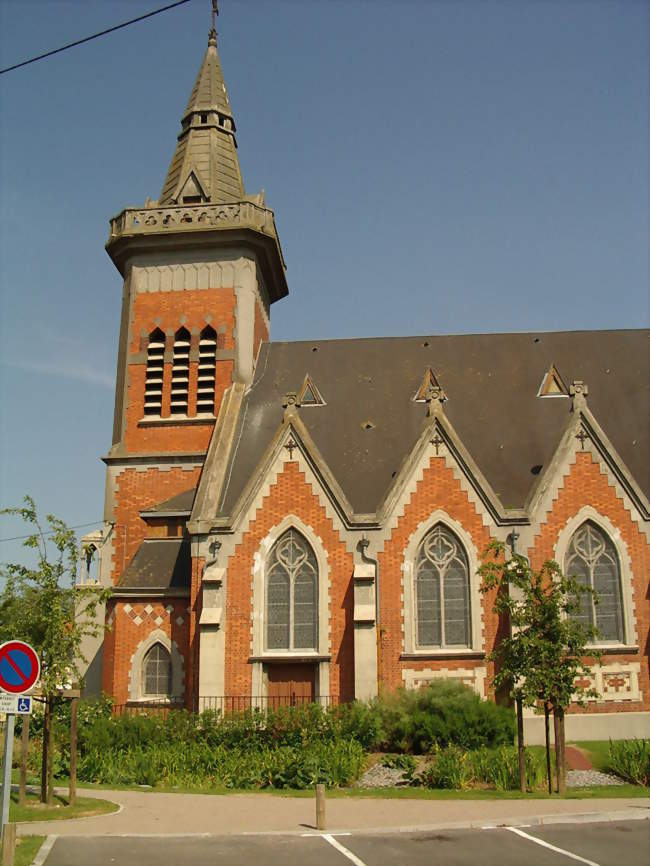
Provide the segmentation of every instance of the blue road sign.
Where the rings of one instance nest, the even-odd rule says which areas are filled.
[[[31,714],[32,706],[32,697],[19,697],[17,700],[17,714]]]

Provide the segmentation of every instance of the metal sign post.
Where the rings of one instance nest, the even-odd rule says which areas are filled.
[[[10,641],[0,645],[0,712],[6,713],[5,735],[2,771],[2,790],[0,802],[0,829],[4,835],[4,828],[8,824],[11,786],[11,776],[15,720],[15,714],[31,714],[33,698],[23,695],[34,686],[40,676],[40,665],[38,656],[31,646],[21,641]]]

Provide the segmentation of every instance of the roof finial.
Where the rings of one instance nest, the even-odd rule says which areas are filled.
[[[215,16],[219,15],[218,5],[217,0],[212,0],[211,24],[211,28],[209,36],[209,45],[212,44],[216,46],[216,38],[217,34],[215,24]]]

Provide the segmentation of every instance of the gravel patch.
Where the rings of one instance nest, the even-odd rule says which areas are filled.
[[[364,788],[381,788],[407,786],[409,785],[409,780],[405,775],[403,771],[398,769],[385,767],[380,763],[377,763],[362,775],[360,779],[355,783],[355,787]]]
[[[616,776],[598,771],[593,770],[570,770],[567,774],[567,786],[575,788],[594,786],[604,786],[609,785],[616,786],[623,785],[626,783]]]

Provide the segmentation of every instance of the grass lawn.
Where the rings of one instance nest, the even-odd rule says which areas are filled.
[[[30,866],[45,840],[45,836],[35,836],[30,836],[18,837],[16,841],[16,846],[14,866]],[[3,847],[0,844],[0,853]]]
[[[114,812],[120,807],[116,804],[102,799],[78,797],[74,806],[69,806],[67,798],[60,794],[55,794],[53,806],[48,806],[40,803],[37,794],[28,791],[26,805],[18,806],[16,793],[12,793],[9,814],[9,821],[14,822],[27,822],[76,818]]]

